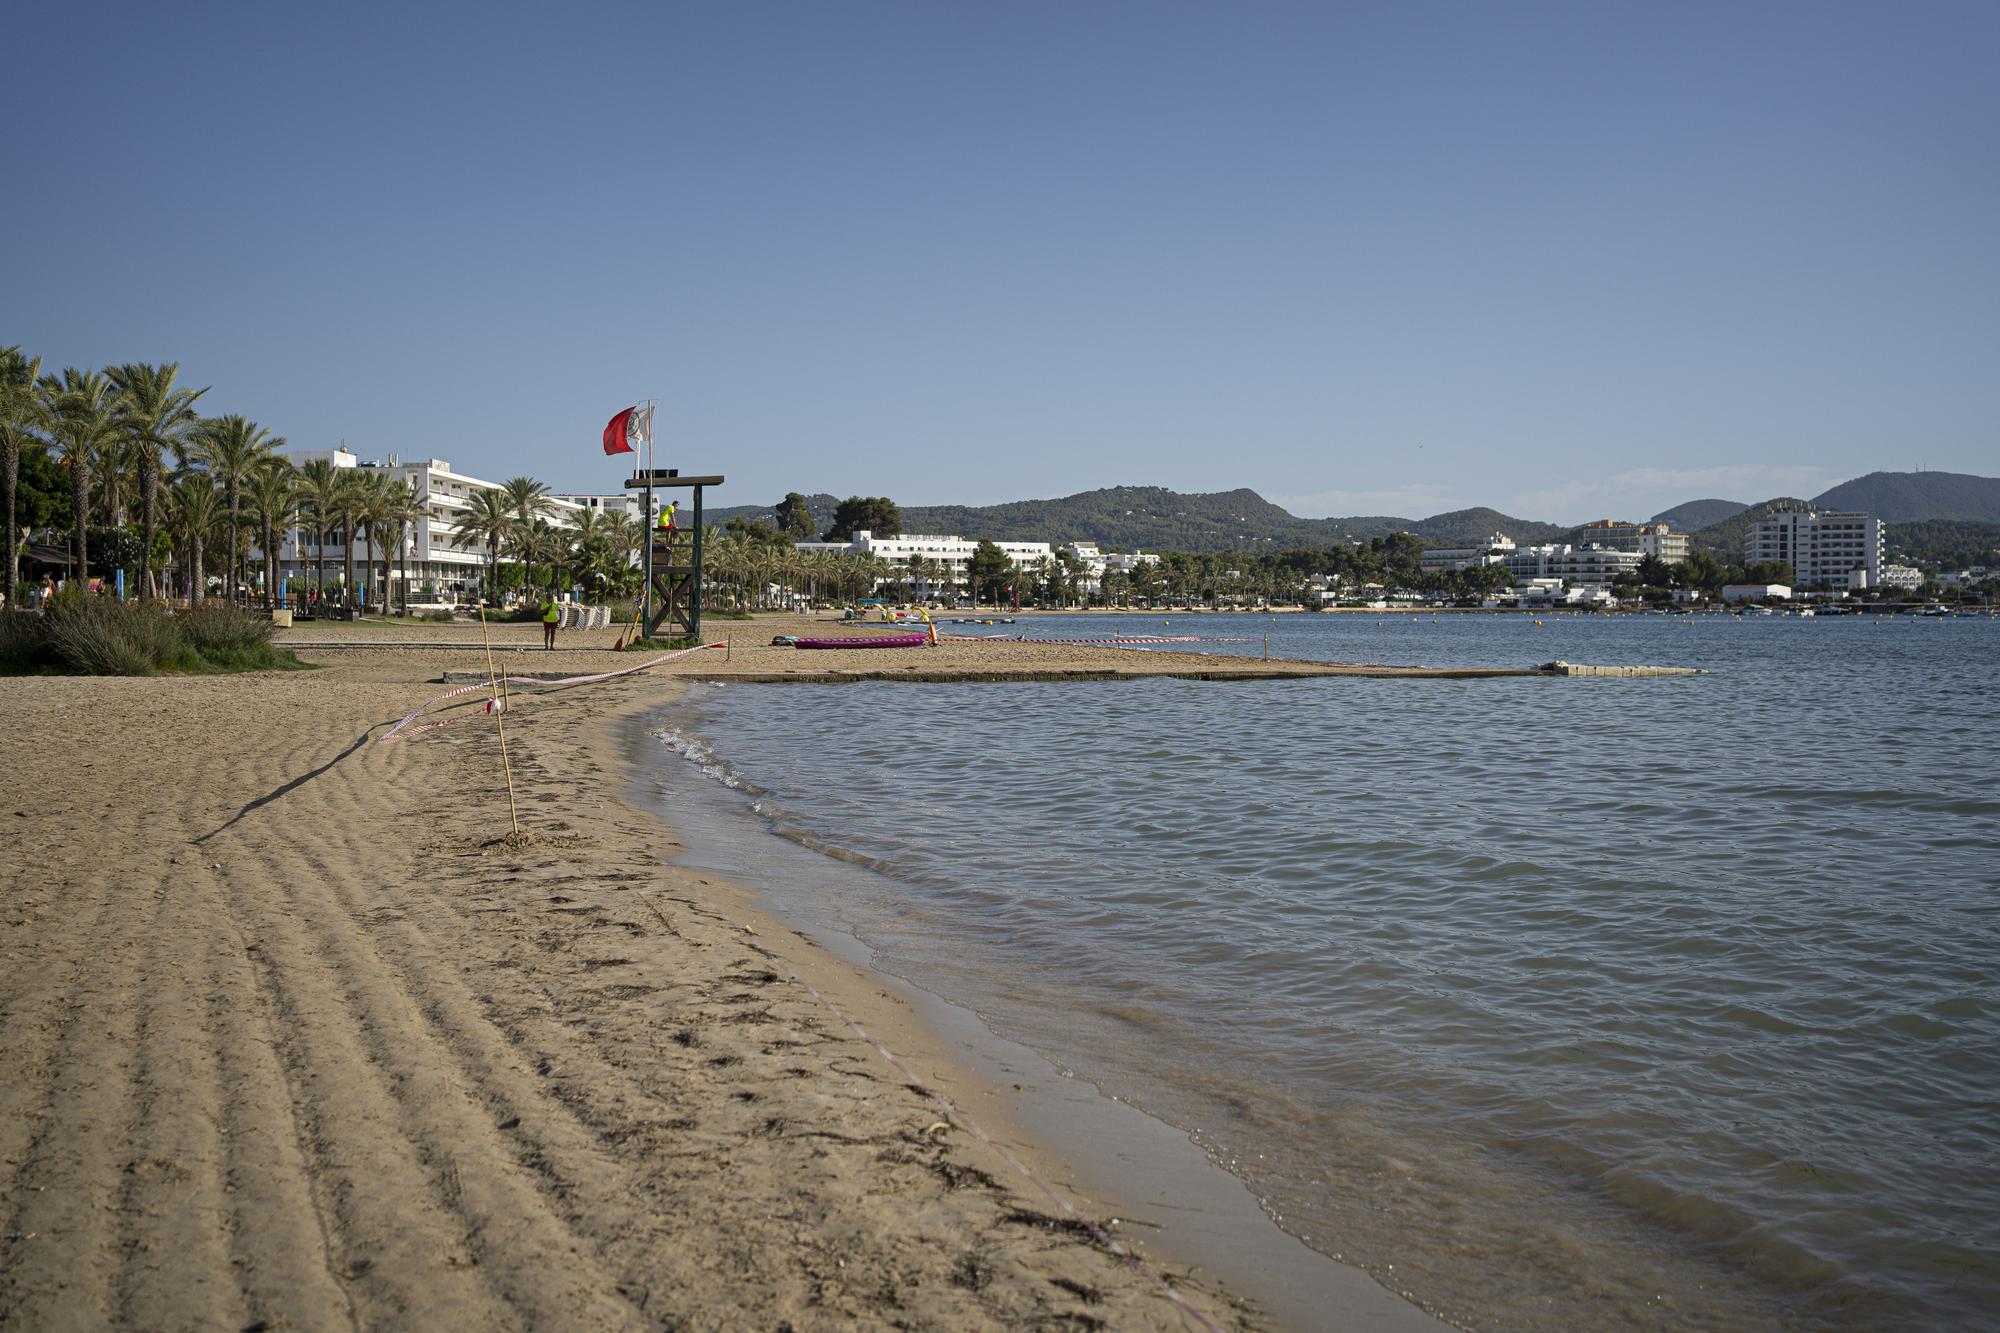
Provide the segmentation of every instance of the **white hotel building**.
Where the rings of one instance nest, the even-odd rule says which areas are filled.
[[[1744,536],[1744,558],[1746,565],[1780,560],[1792,565],[1798,587],[1865,588],[1879,586],[1883,580],[1884,523],[1869,513],[1822,511],[1803,508],[1775,512],[1753,522]]]
[[[601,513],[622,513],[636,521],[642,517],[645,502],[643,490],[636,489],[614,494],[591,494],[573,493],[551,495],[552,499],[579,509]],[[667,492],[663,489],[655,491],[654,502],[655,517],[667,498]]]
[[[502,489],[500,484],[454,472],[448,461],[433,458],[407,463],[392,453],[383,461],[363,461],[346,447],[330,451],[295,451],[285,456],[297,467],[321,459],[338,468],[368,469],[385,473],[390,481],[414,485],[423,506],[426,518],[404,534],[405,549],[401,553],[386,550],[382,540],[374,544],[374,560],[391,562],[391,578],[401,583],[405,570],[416,601],[420,589],[449,601],[478,587],[488,554],[478,541],[463,542],[453,534],[453,526],[470,507],[468,497],[477,491]],[[310,524],[298,524],[285,530],[279,548],[278,573],[297,584],[318,571],[320,554]],[[345,568],[344,534],[334,529],[326,534],[325,565],[330,580]],[[549,496],[548,522],[557,527],[573,527],[582,507],[568,500]],[[370,548],[365,536],[356,542],[356,562],[366,560]],[[367,585],[357,568],[357,580]]]
[[[869,555],[884,560],[895,570],[907,569],[913,558],[921,557],[935,566],[934,581],[941,587],[964,586],[968,581],[967,569],[979,542],[952,535],[908,534],[891,537],[876,537],[870,530],[857,530],[848,542],[794,542],[796,550]],[[1048,542],[994,542],[1016,567],[1032,570],[1044,559],[1053,559],[1055,548]]]
[[[1590,544],[1581,546],[1563,545],[1546,545],[1521,548],[1506,555],[1502,562],[1519,584],[1530,584],[1538,580],[1560,580],[1568,586],[1606,586],[1623,574],[1635,572],[1644,558],[1637,550],[1627,551]]]

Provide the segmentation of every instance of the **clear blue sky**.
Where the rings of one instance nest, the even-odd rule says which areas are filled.
[[[59,365],[178,359],[216,410],[243,411],[300,445],[442,456],[482,476],[532,472],[561,489],[615,489],[621,472],[596,443],[605,418],[639,396],[658,397],[662,463],[729,474],[714,503],[768,502],[790,489],[980,503],[1133,482],[1207,491],[1248,485],[1302,513],[1429,513],[1483,502],[1529,518],[1639,517],[1682,499],[1806,494],[1877,467],[2000,471],[2000,3],[1908,3],[739,3],[707,5],[34,5],[7,18],[0,334]]]

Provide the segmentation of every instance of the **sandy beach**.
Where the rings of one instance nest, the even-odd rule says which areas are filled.
[[[672,839],[655,815],[630,803],[612,734],[619,715],[672,698],[675,676],[784,675],[810,655],[849,670],[848,657],[745,645],[601,685],[515,696],[508,742],[527,845],[512,845],[496,730],[471,694],[435,733],[379,744],[389,724],[485,658],[469,648],[308,648],[314,672],[196,678],[8,680],[1,752],[9,827],[0,986],[0,1321],[25,1327],[1198,1327],[1140,1268],[1114,1255],[837,1016],[850,1018],[1121,1243],[1216,1327],[1276,1327],[1280,1322],[1081,1190],[1072,1171],[1021,1132],[1000,1089],[972,1074],[882,978],[816,947],[759,912],[748,891],[663,863]],[[944,649],[962,672],[1162,670],[1170,657],[993,643]],[[574,635],[546,654],[536,626],[507,626],[494,633],[508,671],[601,672],[633,662],[601,651],[614,634]],[[301,625],[295,641],[478,642],[476,629]],[[1346,1296],[1378,1326],[1423,1326],[1425,1318],[1356,1273]],[[724,625],[762,644],[787,624]]]

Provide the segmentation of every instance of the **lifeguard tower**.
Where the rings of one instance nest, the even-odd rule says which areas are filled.
[[[644,469],[624,483],[627,489],[644,489],[648,530],[645,567],[645,595],[642,616],[646,638],[659,638],[661,627],[671,621],[681,634],[698,641],[701,633],[703,542],[703,490],[724,483],[723,475],[681,476],[678,469]],[[691,489],[691,520],[687,526],[669,530],[659,529],[654,510],[654,491],[670,489]]]

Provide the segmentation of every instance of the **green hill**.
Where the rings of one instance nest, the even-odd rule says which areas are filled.
[[[1329,539],[1323,521],[1297,518],[1249,489],[1215,493],[1181,493],[1159,487],[1113,487],[1054,499],[1019,501],[990,506],[906,506],[903,510],[905,531],[951,533],[977,539],[1061,542],[1092,539],[1109,547],[1204,551],[1322,545]]]
[[[1203,552],[1246,549],[1266,551],[1318,547],[1362,541],[1408,530],[1429,546],[1472,545],[1500,531],[1522,544],[1554,540],[1563,530],[1561,526],[1518,519],[1486,507],[1454,511],[1419,520],[1393,516],[1361,516],[1319,519],[1297,517],[1248,488],[1216,493],[1183,493],[1160,487],[1112,487],[1054,499],[1018,501],[988,506],[902,505],[903,532],[950,533],[973,539],[1053,542],[1096,541],[1108,549]],[[707,522],[720,525],[734,518],[774,522],[775,504],[717,507],[705,511]],[[807,497],[821,531],[827,526],[839,501],[831,494]]]
[[[1719,499],[1702,499],[1683,503],[1653,516],[1650,522],[1667,522],[1677,531],[1690,533],[1729,520],[1750,507],[1742,502]]]
[[[1390,516],[1361,516],[1312,519],[1297,517],[1249,488],[1217,493],[1182,493],[1159,487],[1115,487],[1049,500],[1023,501],[987,507],[913,506],[903,509],[905,531],[956,533],[969,538],[1063,542],[1088,539],[1109,548],[1202,552],[1243,549],[1270,550],[1319,547],[1369,539],[1407,530],[1431,546],[1473,544],[1499,531],[1522,543],[1548,540],[1561,530],[1557,525],[1520,520],[1485,507],[1456,511],[1421,520]]]
[[[1925,520],[1888,525],[1885,536],[1887,559],[1900,563],[1921,565],[1950,570],[1977,565],[2000,566],[2000,524],[1954,520]]]
[[[1388,520],[1399,525],[1399,530],[1407,530],[1418,536],[1426,546],[1464,547],[1479,544],[1496,533],[1504,533],[1520,545],[1540,544],[1557,540],[1565,530],[1562,525],[1519,519],[1485,506],[1439,514],[1420,521]],[[1332,523],[1352,523],[1356,520],[1333,519]]]
[[[1940,520],[2000,523],[2000,478],[1941,472],[1877,472],[1837,485],[1813,499],[1818,507],[1871,513],[1888,524]]]

